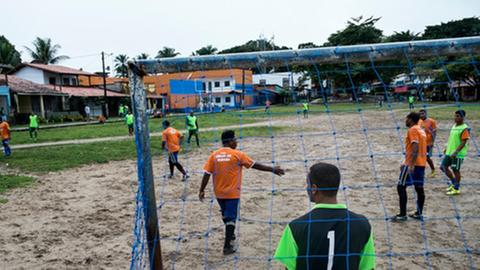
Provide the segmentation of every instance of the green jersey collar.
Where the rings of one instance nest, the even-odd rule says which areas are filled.
[[[315,209],[319,208],[326,209],[347,209],[346,205],[344,204],[333,204],[317,203],[319,204],[314,204],[316,205],[312,208]]]

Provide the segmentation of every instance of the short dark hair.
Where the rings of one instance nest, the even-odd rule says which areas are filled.
[[[424,112],[424,113],[428,112],[424,109],[420,109],[419,112],[419,113]]]
[[[458,110],[454,113],[457,114],[459,114],[462,118],[466,116],[466,112],[463,110]]]
[[[328,197],[336,197],[340,183],[341,177],[339,169],[334,165],[326,163],[319,162],[310,167],[309,177],[310,185],[315,184],[321,193]]]
[[[169,127],[170,126],[170,122],[168,120],[164,120],[163,122],[163,126],[165,127]]]
[[[228,130],[224,131],[221,135],[221,139],[223,144],[226,144],[234,139],[235,139],[235,132],[232,130]]]
[[[416,112],[410,112],[407,116],[407,118],[412,120],[415,124],[417,124],[420,118],[420,114]]]

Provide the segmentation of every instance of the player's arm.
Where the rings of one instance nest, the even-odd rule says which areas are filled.
[[[200,201],[204,201],[203,200],[205,196],[205,191],[204,191],[208,183],[210,178],[210,174],[205,172],[203,176],[202,181],[199,192],[199,197]]]
[[[251,168],[253,168],[257,170],[263,171],[272,172],[275,174],[280,176],[285,174],[285,171],[278,166],[273,166],[275,167],[269,166],[267,166],[257,162],[256,163],[255,162]]]
[[[469,134],[467,129],[466,129],[462,132],[461,139],[462,143],[460,144],[451,156],[453,157],[457,156],[458,153],[464,148],[467,143],[469,138]]]
[[[417,158],[418,156],[419,146],[418,142],[411,142],[412,146],[411,160],[407,163],[409,167],[410,171],[413,171],[414,166]]]
[[[179,136],[179,145],[182,145],[184,137],[181,133]]]
[[[371,233],[369,238],[367,242],[363,248],[361,252],[359,265],[358,269],[361,270],[370,270],[375,269],[376,263],[375,249],[374,244],[373,233]]]

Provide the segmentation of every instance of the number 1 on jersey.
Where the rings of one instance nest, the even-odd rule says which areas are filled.
[[[331,270],[333,267],[334,252],[335,246],[335,230],[334,232],[333,230],[328,232],[327,237],[329,240],[329,244],[328,259],[327,270]]]

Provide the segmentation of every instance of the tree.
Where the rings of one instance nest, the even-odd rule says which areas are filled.
[[[466,18],[459,20],[450,21],[446,23],[442,23],[438,25],[427,26],[422,37],[422,38],[427,39],[431,39],[450,38],[459,37],[476,36],[480,35],[480,19],[476,17],[472,17],[470,18]]]
[[[420,33],[416,33],[412,32],[409,30],[405,31],[397,32],[396,31],[390,36],[385,39],[386,42],[393,42],[410,41],[414,40],[419,39]]]
[[[25,47],[27,51],[28,51],[34,62],[45,64],[55,64],[63,60],[69,59],[69,57],[64,55],[57,56],[59,50],[61,46],[57,44],[53,45],[50,38],[43,38],[37,37],[32,43],[35,48],[32,49]]]
[[[302,43],[298,45],[298,49],[302,49],[315,48],[322,47],[318,45],[317,45],[312,42],[308,42],[306,43]]]
[[[117,55],[114,60],[115,64],[114,68],[117,77],[127,77],[128,71],[127,60],[128,62],[128,56],[124,54],[119,54],[121,55]]]
[[[212,46],[212,45],[208,45],[204,47],[203,47],[198,50],[197,50],[192,54],[193,56],[197,55],[212,55],[217,53],[218,49]]]
[[[135,58],[138,60],[144,60],[149,58],[149,55],[146,53],[142,53]]]
[[[174,57],[180,54],[179,52],[176,52],[174,48],[167,47],[163,47],[163,49],[159,50],[156,57],[154,58],[167,58]]]
[[[345,29],[337,31],[336,33],[331,34],[324,46],[352,45],[359,44],[379,43],[382,42],[382,30],[375,27],[375,23],[379,21],[380,17],[376,18],[370,17],[364,20],[362,15],[361,17],[355,18],[351,18],[351,20],[347,22],[347,26]]]
[[[219,52],[219,54],[236,53],[247,52],[264,51],[279,50],[283,50],[290,49],[289,47],[283,46],[280,47],[275,45],[271,40],[262,39],[259,39],[255,40],[251,40],[242,45],[231,47],[233,48],[226,49]]]
[[[21,57],[20,53],[16,50],[14,45],[12,45],[3,35],[1,36],[0,37],[0,64],[15,66],[21,63]]]

